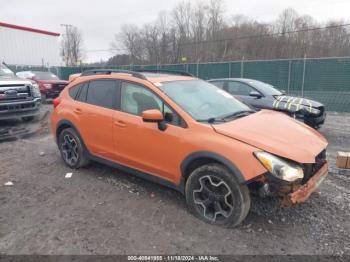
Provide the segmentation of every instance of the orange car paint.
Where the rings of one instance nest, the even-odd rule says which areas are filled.
[[[264,150],[301,163],[313,163],[315,156],[327,146],[326,140],[317,132],[281,113],[265,110],[228,123],[212,125],[198,122],[183,110],[158,88],[157,84],[166,81],[189,80],[198,79],[185,76],[166,76],[149,78],[146,80],[140,79],[124,73],[113,73],[109,75],[76,76],[60,95],[62,101],[52,113],[51,120],[53,132],[56,136],[57,125],[60,120],[67,119],[77,127],[89,152],[94,155],[167,180],[177,185],[180,184],[182,174],[181,165],[185,158],[194,152],[203,151],[212,152],[224,157],[237,167],[246,181],[259,177],[267,171],[254,156],[255,151]],[[114,79],[125,80],[140,84],[152,90],[180,115],[186,123],[187,127],[168,125],[166,131],[160,131],[156,123],[144,122],[141,116],[133,115],[116,110],[102,108],[73,100],[68,94],[68,90],[77,84],[87,81],[97,79]]]

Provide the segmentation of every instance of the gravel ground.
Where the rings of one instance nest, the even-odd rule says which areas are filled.
[[[350,114],[329,113],[326,124],[320,130],[330,142],[328,153],[332,173],[323,183],[318,192],[314,193],[307,203],[289,208],[280,208],[278,202],[272,199],[253,199],[252,208],[247,218],[239,228],[226,229],[206,224],[193,217],[187,210],[183,196],[172,190],[134,177],[111,168],[94,163],[87,168],[74,171],[71,178],[65,178],[66,172],[73,172],[63,164],[56,146],[48,129],[47,118],[31,125],[36,126],[37,133],[29,138],[0,143],[0,254],[200,254],[304,254],[335,255],[350,254],[350,174],[340,174],[334,166],[336,150],[350,151]],[[3,186],[7,181],[12,181],[14,186]],[[0,129],[5,128],[9,123],[4,123]],[[23,123],[10,123],[19,126]]]

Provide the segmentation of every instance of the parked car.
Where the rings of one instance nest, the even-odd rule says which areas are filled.
[[[17,72],[16,75],[21,78],[30,79],[36,82],[39,86],[43,101],[45,101],[48,99],[52,99],[56,98],[68,83],[68,81],[58,79],[60,78],[54,74],[50,72],[38,71],[23,71],[21,72]]]
[[[38,85],[33,81],[21,79],[15,76],[15,75],[3,62],[0,66],[0,120],[21,118],[24,121],[29,121],[33,120],[35,116],[39,114],[39,110],[41,105],[41,97]]]
[[[228,93],[209,83],[184,73],[140,72],[117,70],[93,70],[74,77],[70,83],[53,102],[54,108],[51,117],[52,130],[63,160],[67,166],[74,169],[86,166],[91,160],[103,163],[176,189],[185,195],[190,210],[199,218],[209,223],[226,226],[237,226],[248,214],[250,207],[250,193],[254,192],[264,196],[280,196],[285,205],[304,202],[319,185],[329,172],[325,154],[328,141],[317,131],[282,113],[268,110],[254,111]]]
[[[304,98],[285,95],[285,92],[280,91],[271,85],[257,80],[240,78],[230,78],[226,79],[213,79],[208,81],[212,83],[228,92],[241,101],[248,104],[257,109],[269,109],[284,112],[314,128],[319,128],[324,122],[326,117],[326,113],[324,105],[316,101]]]

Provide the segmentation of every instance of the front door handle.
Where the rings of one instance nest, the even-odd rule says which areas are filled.
[[[122,128],[126,127],[126,123],[123,121],[119,120],[115,120],[114,123],[115,125]]]

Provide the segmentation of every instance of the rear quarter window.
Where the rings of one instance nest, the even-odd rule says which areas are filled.
[[[80,90],[76,97],[76,100],[82,102],[86,102],[87,91],[88,83],[84,83],[86,84],[82,84],[82,87],[81,85]]]
[[[69,89],[69,94],[71,98],[76,99],[78,93],[79,93],[81,86],[85,85],[84,84],[84,83],[80,84],[74,86]]]

